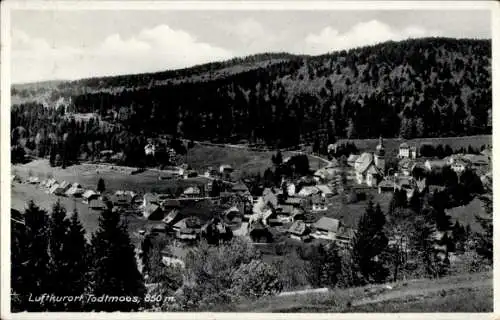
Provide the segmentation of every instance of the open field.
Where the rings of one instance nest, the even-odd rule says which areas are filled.
[[[50,176],[59,181],[65,180],[71,183],[76,182],[80,183],[83,187],[95,189],[99,178],[104,178],[107,191],[124,190],[130,190],[141,193],[153,191],[161,192],[171,190],[175,191],[179,187],[183,188],[195,184],[203,184],[207,182],[206,178],[200,177],[185,179],[158,180],[159,173],[155,171],[150,170],[134,175],[129,174],[132,170],[128,168],[108,165],[80,164],[71,166],[64,169],[60,167],[50,167],[48,160],[36,160],[25,164],[12,166],[12,173],[16,174],[25,179],[32,175],[37,176],[42,180]]]
[[[363,287],[330,290],[326,293],[310,293],[295,295],[267,297],[256,301],[243,303],[236,306],[230,311],[247,312],[493,312],[493,281],[491,272],[454,276],[438,279],[421,279],[389,283],[390,289],[386,288],[386,285],[374,285]]]
[[[466,148],[470,145],[475,148],[479,148],[483,145],[492,145],[492,135],[478,135],[476,136],[450,137],[434,138],[422,138],[407,140],[396,138],[384,138],[384,146],[388,155],[393,155],[397,154],[401,143],[406,142],[411,145],[419,146],[424,143],[438,145],[436,144],[448,145],[454,150],[462,147]],[[378,143],[379,139],[340,139],[337,143],[350,142],[354,143],[360,152],[367,151],[373,151]]]
[[[100,211],[91,209],[87,204],[82,203],[82,199],[77,199],[45,193],[46,188],[42,188],[38,185],[14,183],[13,182],[11,190],[11,207],[23,213],[28,201],[32,200],[41,208],[46,210],[50,213],[53,205],[58,199],[66,209],[69,216],[72,213],[75,207],[79,214],[79,218],[83,226],[87,233],[87,238],[98,228],[98,220],[100,215]],[[148,221],[147,219],[133,215],[124,216],[128,223],[129,234],[131,234],[132,240],[136,241],[135,232],[151,224],[155,224],[155,221]]]
[[[260,151],[250,150],[243,147],[239,148],[228,146],[217,146],[196,144],[193,148],[189,149],[186,158],[187,163],[194,169],[203,172],[206,168],[211,167],[217,169],[220,165],[225,164],[231,165],[236,169],[234,175],[238,177],[245,173],[249,174],[262,173],[273,165],[271,159],[276,152],[266,151]],[[324,166],[325,162],[313,157],[309,156],[310,168],[314,170],[318,169]],[[291,156],[297,153],[286,151],[282,153],[284,158]]]

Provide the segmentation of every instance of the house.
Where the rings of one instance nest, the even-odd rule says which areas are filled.
[[[294,208],[292,205],[282,204],[278,206],[276,210],[277,212],[277,218],[281,223],[285,223],[293,221],[292,220],[292,213],[294,209]]]
[[[134,202],[137,196],[133,191],[129,191],[119,190],[115,192],[111,198],[111,200],[114,206],[128,207],[129,206],[133,205]]]
[[[317,222],[313,224],[313,229],[316,230],[312,233],[312,237],[319,239],[323,239],[330,240],[334,241],[336,239],[336,235],[339,229],[340,221],[336,219],[325,217],[321,217]]]
[[[296,187],[295,184],[291,183],[290,182],[287,186],[287,193],[290,197],[291,196],[295,195],[296,191]]]
[[[394,177],[393,179],[385,179],[380,182],[378,186],[378,193],[380,194],[384,192],[394,192],[396,188],[395,181]]]
[[[484,188],[488,190],[492,190],[493,183],[492,178],[492,171],[490,171],[480,177],[481,182],[482,182]]]
[[[58,185],[64,190],[63,193],[67,191],[70,187],[71,189],[71,183],[70,185],[67,181],[63,181]]]
[[[271,189],[267,188],[265,189],[264,189],[262,197],[264,204],[270,204],[274,209],[278,204],[278,200],[276,195]]]
[[[31,184],[36,184],[40,183],[40,179],[39,178],[34,176],[30,176],[28,179],[28,183]]]
[[[428,171],[439,170],[443,169],[444,167],[448,165],[446,160],[426,160],[425,163],[425,167]]]
[[[92,190],[86,190],[82,195],[83,200],[87,203],[89,203],[90,200],[95,199],[99,197],[99,194],[96,192]]]
[[[317,178],[318,181],[329,181],[335,179],[335,177],[339,174],[339,170],[335,168],[331,167],[326,167],[318,170],[314,173],[314,177]]]
[[[229,174],[233,172],[234,170],[232,166],[227,164],[226,164],[219,166],[219,170],[220,174]]]
[[[355,231],[351,228],[346,227],[342,225],[340,225],[338,232],[336,235],[336,244],[342,247],[346,247],[351,245],[355,235]]]
[[[253,243],[269,243],[273,241],[273,236],[271,232],[268,227],[263,224],[261,220],[258,220],[250,224],[249,229],[249,235]]]
[[[49,179],[48,179],[45,185],[45,186],[49,188],[53,186],[53,185],[57,183],[57,181],[53,178]]]
[[[378,181],[383,177],[383,173],[375,164],[373,154],[369,153],[363,153],[356,161],[355,165],[356,179],[358,184],[365,184],[369,186],[373,186],[377,185]]]
[[[219,172],[215,169],[211,167],[208,167],[206,171],[204,172],[204,176],[208,178],[213,177],[217,177],[219,174]]]
[[[201,229],[201,236],[206,239],[208,243],[213,244],[219,244],[223,242],[228,241],[232,239],[233,235],[231,228],[226,224],[218,217],[214,217],[207,222]]]
[[[278,215],[277,210],[272,209],[268,209],[262,212],[262,217],[261,219],[264,224],[268,226],[273,226],[280,225],[283,223]]]
[[[466,154],[462,157],[466,160],[474,167],[484,167],[489,165],[490,164],[490,160],[488,156],[486,155],[481,154],[477,155],[473,154]]]
[[[310,232],[310,228],[302,221],[296,221],[289,227],[288,232],[290,236],[290,238],[302,241],[307,241],[311,239]]]
[[[459,174],[463,173],[466,169],[470,168],[470,163],[464,159],[455,159],[451,165],[451,169],[456,173]]]
[[[320,194],[325,197],[329,197],[334,195],[334,194],[330,187],[326,185],[317,185],[316,187],[319,191]]]
[[[238,224],[242,222],[244,217],[243,218],[243,214],[236,206],[232,206],[224,211],[223,214],[224,217],[227,222],[233,224]]]
[[[65,191],[65,189],[58,184],[56,184],[58,183],[54,184],[50,187],[49,192],[51,194],[60,195],[58,196],[64,195]]]
[[[250,195],[249,189],[248,188],[244,183],[240,182],[239,182],[235,184],[231,187],[232,192],[242,195]]]
[[[148,156],[154,156],[155,154],[156,148],[154,144],[150,143],[148,143],[144,148],[145,155]]]
[[[354,167],[358,158],[361,156],[359,155],[351,154],[347,159],[347,163],[349,166]]]
[[[183,195],[184,196],[193,198],[200,197],[201,195],[201,191],[199,187],[195,186],[191,186],[184,190]]]
[[[308,197],[315,194],[320,192],[320,190],[315,186],[305,186],[301,188],[297,195],[301,197]]]
[[[416,162],[411,159],[407,158],[403,158],[403,159],[399,161],[398,166],[399,171],[404,175],[406,176],[410,176],[412,172],[416,165]]]
[[[65,193],[65,195],[69,196],[78,197],[82,196],[85,191],[78,183],[74,183]]]
[[[291,205],[295,207],[300,207],[302,205],[303,199],[298,197],[292,197],[290,196],[286,198],[283,203]]]
[[[179,216],[179,212],[181,212],[177,209],[172,209],[162,220],[165,225],[169,226],[173,225],[173,223],[177,218]]]
[[[311,210],[314,212],[324,212],[328,210],[328,206],[324,198],[323,197],[315,196],[312,200],[312,206]]]
[[[94,199],[90,199],[88,203],[90,208],[94,210],[105,210],[107,207],[105,202],[101,199],[97,198],[92,198]]]
[[[399,149],[398,157],[401,158],[406,158],[413,159],[417,158],[417,148],[414,146],[410,146],[405,142],[404,142],[400,144]]]
[[[158,220],[163,219],[163,212],[161,208],[158,204],[152,203],[148,203],[143,209],[143,216],[148,219],[151,220]]]
[[[175,266],[180,268],[183,269],[185,268],[185,264],[183,260],[180,259],[175,257],[170,257],[172,256],[168,255],[162,253],[162,258],[161,260],[164,266],[165,265],[167,267],[173,267]]]
[[[193,170],[188,169],[183,171],[183,178],[186,179],[196,177],[198,176],[198,173],[194,170]]]
[[[305,221],[305,213],[303,209],[295,208],[293,208],[291,215],[291,220],[294,221]]]
[[[201,232],[201,226],[202,228],[201,222],[197,217],[191,216],[193,217],[188,217],[181,220],[175,224],[172,228],[176,233],[176,238],[180,240],[184,240],[188,241],[197,240]]]

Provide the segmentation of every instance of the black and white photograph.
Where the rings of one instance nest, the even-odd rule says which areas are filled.
[[[36,313],[79,312],[83,318],[99,312],[110,316],[119,312],[150,315],[211,313],[211,319],[248,314],[423,313],[493,313],[493,77],[498,65],[493,49],[498,3],[486,1],[451,3],[358,2],[174,2],[150,2],[32,1],[2,3],[2,195],[2,319],[16,319]]]

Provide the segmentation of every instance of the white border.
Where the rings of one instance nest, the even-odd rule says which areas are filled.
[[[470,319],[474,318],[491,319],[496,315],[499,304],[497,279],[499,258],[495,253],[494,264],[494,314],[437,313],[399,314],[283,314],[243,313],[104,313],[20,313],[10,314],[10,168],[10,26],[10,11],[18,9],[51,10],[382,10],[491,10],[492,38],[492,47],[493,57],[500,56],[500,42],[498,38],[498,30],[500,30],[500,3],[493,1],[326,1],[248,1],[243,2],[225,1],[171,1],[165,2],[153,1],[57,1],[19,0],[21,1],[1,1],[1,66],[0,151],[0,190],[1,262],[1,286],[0,297],[1,319],[38,319],[43,315],[56,319],[163,319],[167,317],[171,319],[233,319],[240,316],[249,319],[333,319],[355,319],[360,318],[377,319],[381,318],[398,319]],[[500,99],[497,95],[500,91],[498,79],[500,69],[500,59],[493,59],[493,123],[497,123],[497,109]],[[497,145],[499,130],[495,124],[493,130],[493,146]],[[494,217],[496,222],[500,206],[494,195]],[[493,162],[493,173],[500,172],[500,162]],[[494,243],[500,243],[500,233],[494,232]],[[496,176],[493,180],[494,190],[498,189],[499,182]],[[497,152],[494,146],[494,159],[497,159]]]

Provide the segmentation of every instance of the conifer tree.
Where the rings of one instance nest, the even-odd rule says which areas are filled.
[[[101,178],[99,178],[97,186],[97,191],[102,194],[105,190],[105,183],[103,179]]]
[[[64,239],[63,252],[63,256],[65,260],[65,270],[64,274],[66,281],[66,285],[64,292],[69,296],[78,296],[87,292],[89,265],[89,246],[86,238],[85,237],[85,231],[80,221],[79,220],[78,213],[75,209],[69,219],[67,219],[68,228]],[[66,304],[66,310],[71,311],[83,311],[84,304],[77,301]]]
[[[67,285],[67,280],[63,274],[66,272],[66,260],[64,256],[64,250],[67,228],[68,224],[66,219],[66,210],[58,200],[53,207],[49,222],[49,243],[50,265],[50,285],[51,289],[50,292],[60,296],[65,295],[65,288]],[[56,303],[53,303],[48,307],[52,310],[64,311],[64,307]]]
[[[374,209],[372,201],[370,199],[365,213],[361,218],[358,224],[357,232],[353,244],[353,258],[362,277],[359,284],[366,283],[379,283],[384,281],[388,275],[388,270],[382,258],[383,254],[387,248],[388,239],[383,230],[386,220],[384,215],[379,205]]]
[[[127,225],[120,222],[120,217],[119,213],[108,210],[103,211],[99,219],[99,227],[92,238],[92,289],[93,294],[98,297],[106,295],[117,297],[129,297],[133,301],[128,301],[109,303],[98,303],[93,306],[93,310],[104,311],[129,311],[138,310],[141,306],[141,302],[145,293],[145,288],[142,276],[138,270],[137,265],[134,248],[127,232]]]
[[[493,213],[492,200],[487,197],[482,197],[484,205],[484,209],[487,215],[488,216],[476,216],[476,219],[480,224],[484,232],[477,235],[478,240],[476,249],[477,253],[484,257],[491,265],[493,262],[493,220],[492,211]]]
[[[46,211],[41,209],[35,205],[33,201],[30,201],[24,215],[25,219],[25,227],[26,231],[25,236],[24,256],[25,262],[23,263],[24,269],[22,273],[23,281],[22,287],[18,288],[18,293],[26,299],[31,295],[34,296],[39,296],[50,291],[49,254],[48,250],[49,228],[49,219]],[[30,303],[24,300],[23,309],[29,311],[41,311],[46,310],[46,305],[42,303]]]

